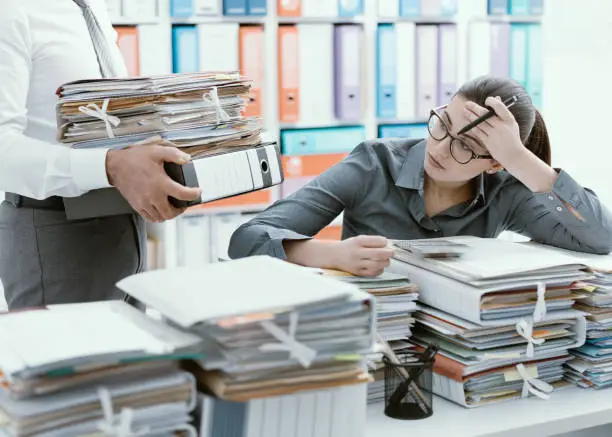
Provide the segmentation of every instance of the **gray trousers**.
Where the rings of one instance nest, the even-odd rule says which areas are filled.
[[[124,294],[114,286],[120,279],[144,270],[146,263],[146,235],[144,221],[139,216],[128,215],[73,221],[67,221],[64,211],[24,208],[15,208],[11,203],[4,201],[0,206],[0,279],[3,283],[5,296],[10,310],[64,303],[86,302],[124,298]]]

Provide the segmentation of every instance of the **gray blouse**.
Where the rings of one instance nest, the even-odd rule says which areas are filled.
[[[379,139],[362,143],[343,161],[329,169],[291,196],[277,202],[235,231],[230,241],[229,256],[233,258],[264,254],[284,259],[283,240],[300,240],[310,238],[344,212],[342,239],[362,234],[383,236],[393,239],[412,239],[462,235],[485,237],[495,237],[505,230],[514,231],[539,242],[573,250],[603,254],[612,251],[612,216],[593,192],[581,186],[563,170],[558,170],[558,177],[550,193],[534,193],[507,172],[479,176],[477,193],[471,202],[454,206],[432,217],[426,215],[423,193],[425,140]],[[579,219],[567,209],[562,200],[579,212],[584,221]]]

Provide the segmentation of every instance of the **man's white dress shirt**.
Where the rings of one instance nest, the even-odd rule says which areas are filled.
[[[57,141],[57,127],[55,113],[57,99],[56,90],[62,84],[71,81],[101,77],[98,62],[86,23],[79,6],[71,0],[0,0],[0,191],[11,192],[38,199],[43,199],[53,195],[68,197],[77,196],[90,190],[109,186],[105,164],[107,150],[73,150]],[[89,0],[109,43],[120,76],[127,76],[126,68],[116,42],[116,35],[106,11],[104,0]]]

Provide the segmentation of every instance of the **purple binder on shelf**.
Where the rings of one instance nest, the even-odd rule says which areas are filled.
[[[510,23],[491,23],[491,65],[490,70],[492,75],[506,77],[510,75]]]
[[[438,101],[438,85],[439,81],[438,74],[438,52],[439,48],[438,39],[438,25],[416,25],[416,58],[417,64],[416,68],[417,98],[417,118],[426,120],[431,109],[437,105]]]
[[[453,24],[441,24],[438,28],[438,52],[439,56],[438,61],[438,105],[444,105],[449,103],[457,88],[458,57],[457,50],[457,27]]]
[[[357,25],[348,24],[335,26],[334,33],[334,91],[335,95],[334,102],[335,117],[341,120],[360,120],[363,118],[362,103],[362,66],[361,27]]]

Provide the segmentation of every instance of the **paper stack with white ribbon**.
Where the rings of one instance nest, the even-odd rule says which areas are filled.
[[[117,149],[140,143],[154,136],[158,136],[195,157],[234,147],[254,146],[261,143],[262,128],[258,119],[243,116],[252,83],[237,72],[231,71],[187,73],[148,77],[83,80],[64,84],[57,91],[58,99],[57,110],[58,140],[78,149],[101,148]]]
[[[552,391],[569,385],[564,376],[564,364],[572,358],[568,350],[584,345],[586,337],[586,324],[583,313],[572,308],[576,299],[572,289],[574,283],[590,279],[593,274],[584,270],[584,264],[574,257],[563,253],[549,252],[544,248],[501,240],[472,237],[452,237],[448,240],[465,245],[460,257],[446,260],[422,258],[406,251],[398,251],[390,271],[409,275],[419,288],[419,309],[415,314],[416,323],[411,340],[422,348],[433,342],[440,346],[434,370],[433,385],[435,393],[466,407],[475,407],[495,402],[534,395],[546,399]]]
[[[365,356],[373,350],[376,320],[374,304],[370,295],[359,291],[357,287],[319,275],[301,267],[267,256],[258,256],[196,268],[188,267],[147,272],[131,276],[119,282],[118,288],[161,313],[170,323],[201,337],[206,344],[200,365],[205,370],[198,375],[198,381],[219,397],[228,400],[241,401],[370,382]]]
[[[196,430],[191,424],[197,400],[196,382],[193,375],[179,368],[179,360],[188,357],[201,357],[202,342],[199,337],[176,329],[150,317],[121,301],[113,301],[49,306],[45,309],[5,314],[0,319],[0,367],[4,382],[0,390],[0,434],[8,436],[51,436],[104,435],[122,437],[153,435],[173,435],[196,436]]]

